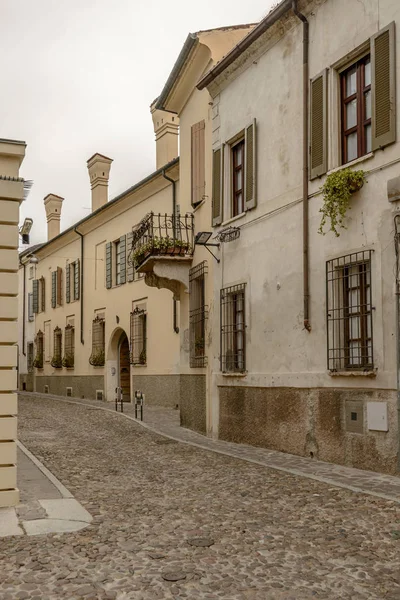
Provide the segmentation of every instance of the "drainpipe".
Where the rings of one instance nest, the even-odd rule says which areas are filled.
[[[172,206],[173,228],[173,234],[175,239],[176,233],[176,181],[166,175],[165,169],[163,169],[162,174],[164,178],[172,184]],[[175,333],[179,334],[179,328],[177,325],[177,302],[175,298],[173,300],[173,329]]]
[[[80,280],[81,287],[80,294],[80,340],[82,345],[84,345],[84,336],[83,331],[84,333],[83,320],[84,312],[83,308],[84,300],[84,236],[77,229],[77,227],[74,227],[74,231],[80,236],[81,240],[81,253],[80,251],[81,256],[80,263],[81,267]]]
[[[396,290],[395,294],[396,302],[396,354],[397,362],[396,360],[397,392],[397,404],[398,426],[398,436],[399,444],[397,460],[397,468],[400,472],[400,396],[400,269],[400,224],[399,217],[395,216],[394,220],[395,230],[395,240],[394,238],[395,245],[396,267]]]
[[[308,191],[309,169],[308,136],[308,116],[309,112],[308,101],[309,69],[309,24],[306,18],[297,8],[297,0],[292,0],[292,9],[297,18],[301,20],[303,24],[303,284],[304,306],[304,327],[309,333],[311,330],[310,315],[309,268],[309,212]]]
[[[22,352],[24,356],[26,356],[25,345],[25,327],[26,305],[26,263],[23,263],[23,312],[22,333]]]

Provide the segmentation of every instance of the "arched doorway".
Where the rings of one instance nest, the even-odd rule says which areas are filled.
[[[123,402],[130,402],[130,357],[129,342],[125,332],[123,332],[120,339],[119,344],[119,362],[119,385],[122,389],[123,397]]]

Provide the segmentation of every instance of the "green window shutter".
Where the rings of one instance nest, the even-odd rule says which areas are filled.
[[[69,303],[70,303],[70,264],[67,264],[66,269],[66,302]]]
[[[43,276],[42,276],[40,280],[41,294],[41,311],[44,312],[45,310],[45,280]]]
[[[51,300],[51,304],[52,308],[55,308],[56,306],[56,297],[57,277],[57,273],[58,272],[54,271],[51,273],[52,279],[52,287]]]
[[[121,284],[127,283],[126,282],[126,236],[124,235],[120,237],[120,280]]]
[[[132,247],[133,234],[132,232],[128,232],[126,236],[127,252],[126,250],[127,258],[127,281],[130,282],[134,280],[134,268],[132,260],[131,261]]]
[[[75,269],[74,290],[74,296],[75,300],[79,300],[80,296],[80,259],[75,260]]]
[[[112,245],[110,242],[106,244],[106,288],[109,289],[112,287]]]
[[[33,313],[38,313],[39,311],[39,280],[35,279],[34,281],[33,279],[33,286],[32,291],[33,289]]]
[[[213,151],[213,171],[212,204],[212,225],[217,226],[221,224],[223,219],[223,167],[224,163],[223,158],[224,150],[224,146],[221,146]]]
[[[257,203],[256,196],[256,163],[257,159],[256,152],[256,120],[254,119],[252,123],[246,127],[245,132],[245,209],[250,210],[256,207]]]
[[[396,141],[396,78],[395,55],[396,51],[395,42],[395,23],[393,22],[381,30],[371,38],[371,79],[372,101],[372,150],[376,150]]]
[[[310,138],[309,142],[310,146],[310,178],[311,180],[317,177],[321,176],[327,172],[327,69],[322,72],[311,80],[310,89]]]

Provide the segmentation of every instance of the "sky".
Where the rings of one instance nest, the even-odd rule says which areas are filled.
[[[2,44],[0,111],[0,137],[27,141],[27,152],[19,175],[34,182],[29,198],[21,205],[21,222],[28,216],[34,219],[30,243],[46,242],[47,230],[43,199],[49,192],[64,197],[60,230],[65,229],[90,213],[91,196],[86,162],[96,151],[114,159],[110,172],[109,199],[113,198],[155,170],[155,140],[149,106],[161,91],[189,32],[223,26],[257,22],[269,12],[274,0],[226,0],[191,2],[187,0],[112,0],[5,0],[0,0],[0,37]]]

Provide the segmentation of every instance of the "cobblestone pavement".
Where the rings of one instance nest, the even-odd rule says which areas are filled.
[[[144,429],[132,421],[93,406],[58,402],[49,398],[24,398],[20,402],[20,436],[23,442],[69,489],[95,519],[89,527],[77,533],[3,539],[0,546],[0,600],[105,599],[109,598],[143,600],[171,599],[208,600],[293,600],[350,598],[399,600],[400,596],[400,506],[394,501],[359,493],[175,442]]]

